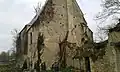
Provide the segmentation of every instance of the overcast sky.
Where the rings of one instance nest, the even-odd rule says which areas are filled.
[[[34,16],[35,14],[34,9],[33,7],[39,2],[43,2],[46,0],[0,0],[0,26],[1,24],[0,29],[0,52],[2,51],[6,51],[10,49],[12,46],[12,38],[11,31],[15,28],[19,29],[20,31],[24,26],[25,24],[29,23]],[[100,11],[100,2],[101,4],[100,0],[77,0],[77,1],[85,16],[85,18],[87,21],[89,27],[94,33],[96,30],[96,23],[93,19],[96,13]]]

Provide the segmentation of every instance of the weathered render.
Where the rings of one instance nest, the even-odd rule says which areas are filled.
[[[93,42],[92,32],[91,31],[87,26],[87,24],[83,16],[83,14],[78,5],[76,1],[77,0],[47,0],[45,5],[40,12],[39,10],[38,12],[34,18],[30,23],[31,25],[30,27],[25,34],[27,34],[27,43],[25,44],[24,41],[25,40],[20,40],[24,42],[20,42],[24,44],[27,47],[21,47],[21,52],[23,55],[23,49],[25,49],[24,51],[25,53],[23,58],[27,61],[28,65],[29,68],[34,69],[36,63],[39,62],[45,62],[48,69],[55,63],[59,63],[59,65],[63,67],[70,66],[75,67],[76,69],[83,68],[81,69],[85,70],[85,64],[84,57],[81,61],[79,58],[75,58],[77,53],[78,53],[77,49],[80,50],[84,45],[85,44],[92,42]],[[40,44],[39,43],[40,38],[41,34],[43,37],[41,37],[44,40],[42,45]],[[24,45],[20,45],[23,46],[24,46]],[[21,37],[23,37],[22,35]],[[42,51],[42,55],[41,53]],[[42,49],[39,49],[40,48]],[[41,51],[38,51],[39,50]]]
[[[47,68],[48,69],[49,69],[56,64],[60,67],[64,68],[67,67],[72,67],[75,71],[82,72],[119,72],[120,59],[119,40],[119,24],[114,28],[109,30],[108,40],[105,41],[100,43],[94,43],[93,40],[93,34],[91,30],[88,27],[83,14],[76,1],[77,0],[47,0],[43,8],[37,12],[35,17],[34,17],[30,23],[30,25],[26,25],[20,33],[17,42],[17,52],[19,59],[20,57],[19,63],[23,68],[33,70],[31,69],[35,69],[39,70],[41,66],[41,64],[45,64]]]
[[[95,48],[94,51],[95,52],[95,49],[97,49],[97,53],[95,53],[93,54],[96,56],[92,56],[91,59],[93,58],[95,61],[91,61],[91,71],[94,72],[120,72],[120,48],[119,50],[120,46],[120,38],[119,40],[120,32],[120,21],[119,19],[119,23],[113,28],[108,29],[108,40],[104,42],[97,44],[98,45],[93,47]]]
[[[17,58],[19,63],[16,65],[21,64],[23,64],[24,60],[24,56],[27,54],[27,50],[28,46],[27,48],[28,42],[27,38],[28,40],[27,36],[28,37],[27,35],[29,34],[26,33],[28,29],[29,29],[31,25],[29,24],[25,25],[25,26],[18,35],[16,43],[16,49],[17,47],[16,52]]]

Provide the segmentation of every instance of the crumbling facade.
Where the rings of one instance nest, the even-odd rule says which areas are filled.
[[[74,67],[79,70],[79,68],[83,68],[84,71],[85,69],[84,60],[81,60],[82,61],[81,63],[79,58],[75,58],[75,56],[78,52],[77,53],[77,49],[81,49],[81,48],[85,43],[92,42],[93,40],[92,34],[91,30],[87,27],[87,24],[83,16],[83,14],[75,0],[47,0],[45,5],[42,10],[43,11],[38,12],[34,18],[30,23],[31,24],[30,28],[26,29],[28,30],[24,33],[27,34],[26,40],[27,43],[25,44],[25,42],[20,42],[22,43],[26,45],[26,48],[24,45],[20,45],[25,47],[21,47],[22,52],[26,52],[25,53],[23,56],[23,60],[26,60],[28,65],[27,64],[28,68],[34,69],[36,63],[45,62],[47,68],[49,69],[55,63],[59,63],[59,66],[63,67],[70,66]],[[40,44],[41,39],[38,38],[43,38],[43,42],[42,40],[43,43]],[[39,37],[42,35],[44,37]],[[79,67],[82,66],[84,67]],[[22,39],[21,41],[23,41]],[[21,34],[20,35],[21,37]],[[24,48],[24,51],[23,50]],[[84,65],[81,65],[82,64]]]
[[[17,37],[16,44],[16,55],[18,58],[17,57],[19,64],[24,64],[23,63],[24,61],[24,57],[27,53],[27,50],[28,46],[27,48],[28,42],[28,37],[27,39],[28,35],[27,33],[26,33],[28,29],[29,29],[31,25],[29,24],[25,25],[25,26],[18,35]],[[23,65],[21,65],[21,66],[22,66]]]
[[[97,50],[98,53],[95,53],[96,56],[97,57],[95,61],[93,62],[91,62],[91,64],[92,72],[119,72],[120,70],[120,61],[119,63],[120,59],[120,49],[119,51],[120,44],[120,40],[119,42],[120,38],[119,40],[120,32],[120,19],[119,22],[114,28],[111,28],[107,30],[108,34],[108,40],[105,41],[98,44],[97,45],[99,46],[95,46],[93,47],[98,49],[98,52]],[[96,57],[91,57],[91,58],[95,58]]]
[[[17,52],[19,60],[20,67],[31,70],[35,69],[39,71],[40,71],[42,65],[47,67],[41,69],[49,69],[55,65],[59,67],[60,68],[71,67],[75,70],[73,71],[84,72],[119,72],[119,51],[114,48],[115,47],[110,46],[110,42],[114,40],[118,42],[118,39],[114,39],[112,38],[113,34],[119,34],[115,32],[109,34],[109,39],[106,41],[102,43],[97,43],[96,45],[93,41],[93,34],[91,30],[88,27],[83,14],[76,1],[77,0],[47,0],[44,6],[41,10],[37,12],[35,17],[32,20],[29,25],[29,26],[26,27],[20,32],[17,43]]]

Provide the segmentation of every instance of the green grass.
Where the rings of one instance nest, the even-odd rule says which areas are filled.
[[[6,64],[7,65],[0,65],[0,72],[11,72],[11,70],[10,66]]]

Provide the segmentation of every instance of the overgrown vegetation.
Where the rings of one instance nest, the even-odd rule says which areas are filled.
[[[13,52],[9,53],[9,51],[7,52],[2,52],[0,55],[0,72],[20,72],[18,70],[20,69],[16,68],[16,66],[15,53]]]
[[[9,48],[11,49],[6,52],[2,52],[0,55],[0,60],[2,63],[0,65],[0,72],[21,72],[19,68],[16,67],[16,62],[17,64],[16,57],[16,43],[18,35],[18,31],[19,30],[15,29],[10,33],[12,33],[13,43],[13,44],[12,48]]]

